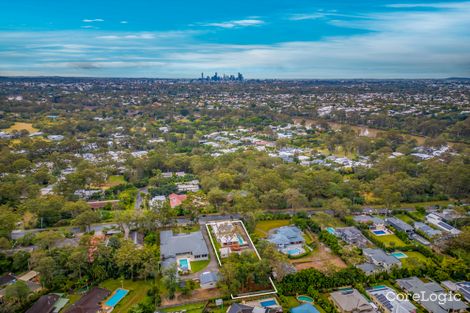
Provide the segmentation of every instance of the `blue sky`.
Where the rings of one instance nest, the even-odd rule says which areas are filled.
[[[0,75],[34,75],[190,78],[215,72],[231,74],[242,71],[247,78],[413,78],[470,77],[470,2],[460,1],[419,2],[413,1],[354,1],[350,0],[336,1],[291,0],[185,1],[134,0],[130,1],[88,0],[23,0],[11,1],[1,0],[0,5]]]

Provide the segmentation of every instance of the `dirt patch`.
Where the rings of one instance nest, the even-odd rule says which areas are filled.
[[[332,253],[323,243],[319,243],[316,249],[308,256],[304,257],[300,259],[292,260],[291,262],[297,270],[301,270],[310,268],[314,268],[323,272],[334,270],[342,269],[347,267],[346,263],[337,256]]]
[[[174,299],[170,300],[171,299],[162,299],[162,306],[166,306],[180,304],[191,303],[199,301],[209,300],[215,298],[220,297],[224,294],[218,289],[196,289],[198,290],[194,290],[192,294],[188,296],[182,296],[181,294],[177,294]]]

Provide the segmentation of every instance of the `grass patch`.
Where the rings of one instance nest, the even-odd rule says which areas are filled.
[[[201,271],[207,267],[210,262],[210,260],[202,260],[198,261],[193,261],[190,263],[191,267],[191,271],[194,273]]]
[[[406,223],[410,224],[410,226],[411,224],[412,226],[415,221],[415,220],[409,216],[405,214],[397,214],[399,215],[394,215],[394,217],[398,218],[405,222]]]
[[[421,266],[426,266],[432,264],[432,260],[431,260],[420,253],[415,251],[407,251],[403,252],[408,256],[408,258],[404,258],[399,261],[401,261],[404,268],[413,269],[417,268]]]
[[[143,301],[150,287],[151,281],[141,281],[123,280],[121,285],[121,279],[110,279],[112,280],[107,280],[101,283],[100,286],[107,289],[111,291],[111,293],[118,288],[123,288],[129,290],[129,292],[118,304],[113,311],[115,313],[125,312],[129,312],[130,308],[138,303]]]
[[[14,122],[16,123],[4,131],[9,132],[25,130],[28,131],[30,134],[35,132],[39,131],[38,129],[33,127],[32,123],[16,122]]]
[[[284,297],[284,302],[282,302],[282,306],[285,312],[289,311],[289,309],[297,306],[301,304],[300,303],[296,298],[297,297],[291,296],[288,296]]]
[[[267,220],[265,221],[259,221],[256,225],[256,227],[254,233],[260,237],[264,238],[265,237],[266,237],[269,231],[269,230],[280,227],[289,225],[290,224],[290,220]]]
[[[190,304],[185,305],[162,309],[161,312],[169,313],[174,312],[178,312],[185,311],[188,313],[202,313],[204,308],[206,304],[206,302],[200,302],[196,303]]]
[[[328,227],[344,227],[346,226],[343,222],[336,218],[330,215],[323,212],[319,212],[312,215],[311,219],[315,222],[321,226]]]
[[[180,226],[173,228],[173,231],[175,234],[188,233],[199,231],[200,231],[200,225],[196,224],[192,224],[190,225]]]
[[[395,247],[397,248],[406,246],[406,244],[394,234],[389,235],[377,236],[370,232],[372,236],[385,245],[385,247],[389,248],[391,247]]]

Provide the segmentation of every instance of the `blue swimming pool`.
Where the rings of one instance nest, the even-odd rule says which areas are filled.
[[[331,227],[327,227],[326,229],[328,233],[329,231],[329,233],[334,235],[335,233],[335,229]]]
[[[188,259],[180,259],[179,262],[179,267],[182,269],[189,269],[189,263]]]
[[[297,255],[301,253],[301,250],[298,248],[295,248],[287,250],[288,255]]]
[[[238,241],[240,245],[243,245],[244,243],[243,237],[239,234],[237,234]]]
[[[105,306],[113,307],[117,305],[127,294],[129,291],[124,289],[118,288],[112,296],[112,297],[108,299],[105,303]]]
[[[376,235],[382,235],[386,234],[386,232],[382,230],[373,230],[372,232]]]
[[[401,252],[394,252],[390,254],[398,259],[406,258],[408,257],[405,253]]]
[[[272,299],[268,300],[262,301],[260,303],[262,307],[266,307],[273,306],[277,305],[276,301]]]

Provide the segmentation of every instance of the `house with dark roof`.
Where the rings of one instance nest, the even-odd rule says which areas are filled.
[[[435,282],[424,282],[417,277],[409,277],[411,278],[396,279],[397,284],[406,292],[419,295],[415,300],[423,306],[428,312],[437,313],[463,312],[467,310],[467,305],[461,301],[448,296],[445,290],[440,285]],[[447,299],[444,301],[439,299]]]
[[[13,283],[16,282],[16,278],[13,274],[9,273],[10,274],[7,274],[0,276],[0,287],[2,287]]]
[[[172,230],[160,231],[160,251],[162,262],[162,266],[167,267],[177,262],[177,258],[186,258],[192,261],[207,260],[209,256],[209,252],[205,241],[201,231],[198,231],[190,233],[174,234]]]
[[[368,261],[377,266],[381,267],[386,270],[388,270],[394,266],[401,267],[401,263],[400,260],[395,257],[391,255],[386,254],[383,250],[379,249],[375,249],[367,248],[363,250],[363,254],[368,260]]]
[[[55,306],[56,302],[60,299],[60,296],[56,294],[47,294],[49,295],[44,295],[39,298],[26,312],[27,313],[50,313],[54,311]]]
[[[348,227],[338,228],[335,229],[335,234],[341,238],[344,241],[349,244],[354,245],[360,248],[365,248],[373,244],[364,236],[360,230],[353,226],[352,227]]]
[[[398,231],[404,232],[408,234],[412,234],[414,231],[413,227],[400,219],[394,217],[390,217],[385,219],[387,225],[391,226],[397,230]]]
[[[341,313],[372,313],[376,312],[372,305],[369,302],[357,289],[345,289],[330,293],[330,298],[337,310]]]
[[[95,287],[89,291],[70,307],[65,313],[95,313],[100,312],[101,308],[101,303],[110,295],[110,291],[106,289],[98,287]]]

